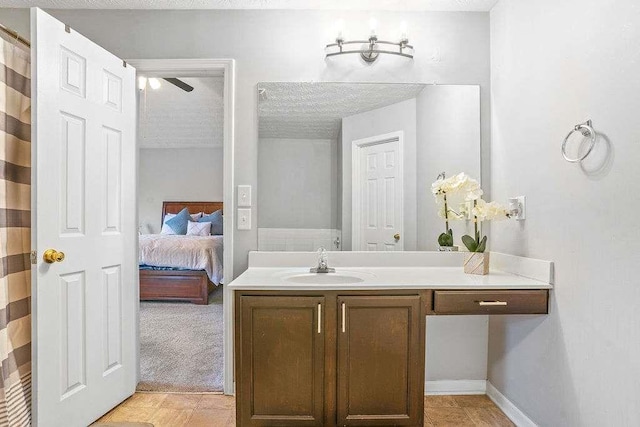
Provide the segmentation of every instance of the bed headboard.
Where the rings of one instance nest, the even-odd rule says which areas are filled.
[[[223,209],[223,202],[186,202],[168,201],[164,201],[162,206],[162,210],[161,225],[164,218],[165,214],[170,213],[176,214],[186,207],[190,213],[194,214],[199,212],[210,213]]]

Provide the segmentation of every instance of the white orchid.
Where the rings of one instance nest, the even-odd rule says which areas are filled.
[[[465,201],[476,200],[482,196],[483,192],[477,180],[470,177],[463,172],[448,178],[440,178],[432,184],[432,192],[438,201],[442,195],[449,197],[455,195],[463,195]]]
[[[478,221],[482,222],[483,221],[500,220],[509,218],[509,212],[507,208],[500,204],[496,202],[487,202],[482,199],[478,199],[472,209],[471,213],[476,217]]]

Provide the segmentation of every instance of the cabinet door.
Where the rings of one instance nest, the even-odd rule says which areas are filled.
[[[240,324],[237,384],[239,389],[237,395],[238,426],[323,426],[324,399],[324,297],[241,296],[240,307]]]
[[[350,296],[338,297],[339,322],[337,371],[338,375],[337,412],[338,425],[422,425],[423,414],[424,360],[424,320],[421,316],[420,296]]]

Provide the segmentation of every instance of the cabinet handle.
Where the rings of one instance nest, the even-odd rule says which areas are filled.
[[[477,303],[481,306],[506,306],[509,304],[505,301],[477,301]]]
[[[346,331],[346,306],[344,302],[342,304],[342,332],[345,333]]]
[[[322,331],[322,316],[321,305],[322,304],[318,303],[317,310],[318,310],[317,315],[318,329],[318,333],[319,335]]]

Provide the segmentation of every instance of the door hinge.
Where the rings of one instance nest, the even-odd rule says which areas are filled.
[[[37,264],[37,252],[35,251],[31,251],[30,256],[30,260],[33,265]]]

